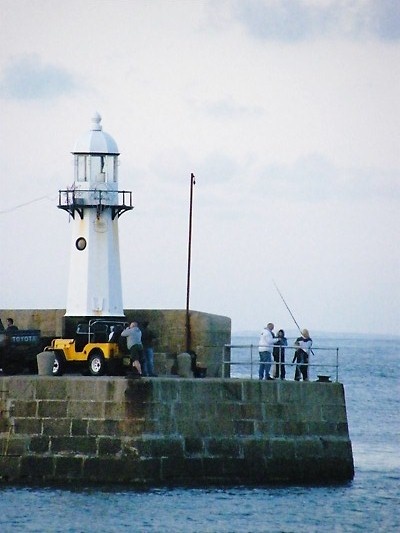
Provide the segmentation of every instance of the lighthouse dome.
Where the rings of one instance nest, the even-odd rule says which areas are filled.
[[[102,154],[119,155],[118,147],[114,139],[108,134],[102,130],[101,117],[98,113],[95,113],[92,118],[91,129],[80,137],[76,142],[72,153],[77,154]]]

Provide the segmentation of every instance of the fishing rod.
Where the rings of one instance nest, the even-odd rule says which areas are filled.
[[[272,280],[275,287],[282,300],[290,314],[300,333],[302,333],[301,329],[294,316],[284,298],[281,292],[276,284],[274,280]]]
[[[300,333],[302,336],[302,332],[301,329],[294,316],[284,298],[281,292],[276,284],[274,280],[272,280],[277,291],[286,307],[290,314]],[[310,351],[314,356],[314,353],[310,347]]]

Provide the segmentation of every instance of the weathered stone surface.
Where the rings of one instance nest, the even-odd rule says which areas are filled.
[[[32,482],[70,482],[76,480],[145,484],[263,484],[272,482],[335,481],[352,479],[354,472],[351,443],[349,438],[343,388],[340,384],[280,382],[261,382],[257,380],[193,379],[164,378],[149,380],[127,380],[121,377],[99,378],[78,376],[48,377],[17,376],[0,378],[2,421],[0,437],[0,480]]]
[[[55,458],[54,471],[54,479],[56,480],[65,482],[74,480],[74,481],[82,479],[83,475],[83,469],[84,457],[67,457],[59,456]]]
[[[42,420],[42,434],[46,436],[67,436],[71,435],[71,418],[46,418]]]
[[[27,400],[29,401],[21,400],[11,402],[9,409],[9,415],[13,417],[35,417],[37,413],[37,402],[34,400]]]
[[[68,405],[67,401],[63,400],[39,400],[38,405],[38,417],[43,418],[47,417],[48,418],[63,418],[67,417],[67,411]]]

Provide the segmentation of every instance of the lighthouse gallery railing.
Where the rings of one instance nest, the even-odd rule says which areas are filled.
[[[59,199],[57,207],[66,211],[74,218],[76,212],[83,219],[85,208],[89,208],[96,209],[99,215],[106,208],[111,208],[112,218],[119,217],[125,212],[133,209],[132,200],[132,191],[125,191],[93,189],[69,189],[67,190],[59,190]]]

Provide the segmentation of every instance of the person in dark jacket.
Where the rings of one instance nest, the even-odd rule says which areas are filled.
[[[274,377],[283,380],[285,379],[286,372],[285,369],[285,348],[287,345],[287,341],[284,330],[280,329],[277,334],[277,338],[275,341],[275,345],[273,349],[273,355],[275,366]]]
[[[14,322],[12,318],[7,318],[7,323],[6,334],[9,335],[10,335],[18,331],[18,327],[14,324]]]
[[[144,321],[141,328],[142,333],[143,355],[143,375],[151,377],[157,377],[154,371],[154,349],[153,347],[156,336],[148,327],[150,322]]]

